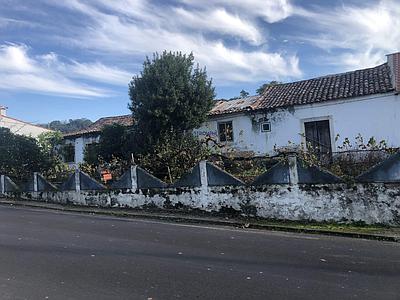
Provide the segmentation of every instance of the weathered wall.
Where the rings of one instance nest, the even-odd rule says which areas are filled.
[[[148,207],[169,208],[173,207],[180,208],[200,209],[209,212],[213,211],[218,212],[227,208],[235,210],[242,215],[276,219],[354,222],[360,221],[370,224],[378,223],[394,225],[400,225],[400,184],[357,184],[349,186],[345,184],[305,185],[278,185],[252,186],[193,188],[181,188],[130,190],[131,189],[119,190],[87,191],[41,192],[7,193],[7,197],[17,197],[25,199],[66,204],[87,205],[91,206],[141,208]]]
[[[226,145],[238,151],[251,152],[257,155],[273,154],[275,144],[278,148],[288,146],[288,140],[298,145],[302,142],[302,134],[304,134],[304,122],[314,120],[329,120],[330,122],[333,151],[338,151],[337,145],[342,144],[344,138],[354,139],[360,133],[366,140],[373,136],[378,140],[386,140],[389,146],[400,147],[400,135],[397,127],[392,124],[400,124],[400,95],[389,93],[385,94],[323,103],[299,106],[289,109],[281,109],[265,114],[271,124],[271,132],[261,132],[260,125],[254,123],[265,115],[258,115],[254,116],[241,114],[235,114],[223,116],[209,120],[202,127],[195,131],[200,137],[210,133],[217,138],[217,123],[223,121],[233,121],[234,141]],[[340,138],[335,144],[335,137],[339,133]]]

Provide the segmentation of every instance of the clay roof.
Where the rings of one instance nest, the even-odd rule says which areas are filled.
[[[214,106],[210,112],[209,111],[209,115],[215,115],[226,114],[245,111],[254,109],[255,105],[256,107],[258,102],[259,96],[248,96],[250,97],[241,98],[233,100],[216,100],[216,102]]]
[[[73,137],[90,134],[98,133],[106,126],[114,124],[117,124],[125,126],[132,126],[133,124],[133,120],[132,115],[121,115],[123,116],[104,117],[99,119],[95,122],[93,123],[87,128],[86,129],[70,133],[64,134],[64,137]]]
[[[235,100],[218,100],[210,113],[211,116],[253,110],[265,110],[290,106],[317,103],[334,100],[345,99],[376,94],[386,93],[394,90],[391,79],[389,65],[386,63],[375,67],[343,73],[331,75],[289,83],[273,85],[266,88],[262,95],[249,97]]]

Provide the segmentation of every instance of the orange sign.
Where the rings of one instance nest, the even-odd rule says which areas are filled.
[[[102,178],[102,179],[105,183],[106,182],[110,180],[112,180],[112,174],[108,171],[103,171],[101,172]]]

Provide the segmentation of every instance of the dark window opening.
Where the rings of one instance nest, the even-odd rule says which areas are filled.
[[[98,161],[98,143],[89,143],[91,144],[86,144],[84,154],[84,161],[90,164],[96,164]]]
[[[332,151],[330,129],[329,120],[325,120],[321,121],[305,122],[304,124],[305,128],[305,135],[307,146],[312,148],[315,152],[320,158],[330,156]]]
[[[224,122],[218,123],[218,128],[219,138],[220,142],[229,142],[233,141],[233,128],[232,121],[228,121],[230,122]]]
[[[66,163],[70,163],[75,161],[75,146],[72,144],[68,144],[63,146],[63,154],[64,160]]]

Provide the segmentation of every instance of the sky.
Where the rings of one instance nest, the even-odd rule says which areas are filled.
[[[104,116],[128,114],[128,84],[132,77],[140,73],[144,59],[155,52],[170,51],[193,52],[196,61],[202,67],[206,67],[208,76],[212,78],[218,98],[236,97],[243,88],[252,95],[261,84],[274,80],[288,82],[375,66],[386,61],[386,54],[400,51],[400,0],[325,1],[303,0],[182,0],[156,1],[134,0],[0,0],[0,104],[9,107],[7,115],[34,123],[83,118],[94,120]]]

